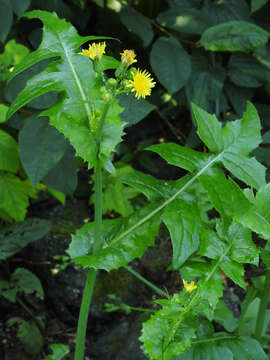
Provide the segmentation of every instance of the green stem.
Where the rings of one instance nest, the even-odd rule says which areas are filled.
[[[96,278],[97,274],[97,270],[91,268],[88,272],[80,310],[77,332],[75,352],[75,360],[84,360],[84,355],[85,341],[87,326],[89,311],[93,293]],[[95,208],[94,231],[94,237],[95,239],[93,247],[93,253],[95,253],[101,248],[102,242],[102,176],[102,171],[101,164],[99,160],[97,160],[94,173],[95,193]]]
[[[264,289],[262,293],[260,305],[257,317],[255,332],[255,339],[260,340],[263,335],[264,325],[266,317],[266,312],[270,294],[270,270],[267,270],[265,275],[266,277],[265,278]]]
[[[167,293],[163,291],[152,283],[146,279],[137,272],[134,270],[129,266],[125,266],[125,269],[128,271],[142,282],[146,285],[152,289],[158,294],[163,297],[168,297]]]

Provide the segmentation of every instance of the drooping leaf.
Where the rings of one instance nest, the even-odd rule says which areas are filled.
[[[19,134],[19,147],[20,157],[24,168],[34,187],[50,172],[63,157],[67,146],[67,142],[62,134],[49,124],[47,119],[43,117],[34,117],[29,119]]]
[[[189,78],[191,71],[191,64],[189,56],[181,45],[177,40],[172,38],[161,37],[157,39],[152,48],[150,57],[151,65],[153,69],[155,74],[159,80],[162,85],[166,88],[168,92],[172,94],[181,89],[187,82]]]
[[[238,21],[230,21],[223,24],[216,25],[211,27],[204,31],[200,41],[206,50],[217,51],[231,51],[250,52],[254,50],[258,47],[263,45],[267,42],[269,37],[269,33],[258,26],[250,22],[242,21]]]

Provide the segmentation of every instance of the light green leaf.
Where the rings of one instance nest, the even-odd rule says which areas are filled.
[[[46,235],[50,230],[51,224],[48,220],[44,220],[33,218],[28,219],[22,223],[6,227],[0,228],[0,260],[4,260],[9,257],[14,255],[20,251],[29,244],[40,239]]]
[[[8,111],[8,106],[4,105],[5,104],[0,104],[0,124],[5,122],[6,120],[6,115]]]
[[[157,214],[151,217],[151,221],[146,220],[148,217],[156,207],[156,203],[154,203],[138,211],[129,217],[121,219],[123,222],[118,230],[111,233],[109,239],[104,238],[104,242],[105,244],[102,249],[92,255],[79,257],[72,259],[77,263],[85,267],[92,267],[96,269],[102,269],[109,271],[126,265],[135,258],[141,257],[142,255],[148,247],[154,245],[154,241],[158,231],[160,223],[160,214]],[[138,226],[138,222],[140,222],[141,226]]]
[[[246,289],[246,284],[244,280],[244,268],[242,264],[237,263],[233,261],[227,256],[225,256],[221,264],[221,268],[227,276],[244,289]]]
[[[182,46],[176,39],[172,38],[164,37],[160,37],[154,44],[151,51],[150,59],[151,65],[153,69],[155,74],[159,80],[162,85],[172,94],[181,89],[187,82],[189,78],[191,71],[191,64],[189,56],[186,52]]]
[[[10,171],[11,172],[15,173],[18,171],[19,167],[19,162],[18,145],[14,138],[7,133],[2,130],[0,130],[0,170]]]
[[[67,146],[67,142],[62,134],[49,124],[47,119],[43,117],[34,117],[28,120],[19,134],[19,147],[20,157],[24,168],[34,187],[48,174],[63,157]]]
[[[217,51],[231,51],[250,52],[254,50],[258,47],[263,45],[267,42],[269,37],[269,33],[258,26],[250,22],[242,21],[231,21],[223,24],[216,25],[205,30],[200,41],[206,50]]]
[[[70,351],[68,346],[60,343],[58,344],[51,344],[49,347],[53,354],[48,355],[42,360],[62,360],[62,359],[65,355],[69,354]]]
[[[177,269],[186,261],[189,256],[197,250],[199,246],[200,234],[201,227],[202,223],[199,210],[194,201],[175,200],[175,201],[168,205],[165,210],[162,216],[162,219],[165,224],[170,232],[173,249],[173,260],[172,265],[173,269]]]
[[[0,173],[0,208],[4,210],[10,216],[17,221],[23,221],[25,217],[27,208],[29,203],[28,198],[32,194],[32,190],[26,182],[24,182],[14,175],[7,173]]]

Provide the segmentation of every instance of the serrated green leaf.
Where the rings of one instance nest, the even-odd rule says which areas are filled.
[[[15,173],[18,171],[19,167],[19,162],[18,145],[14,138],[7,133],[2,130],[0,130],[0,170],[10,171],[11,172]]]
[[[47,119],[43,117],[34,117],[29,119],[19,134],[19,147],[20,157],[24,168],[34,187],[49,173],[62,158],[67,147],[67,143],[63,135],[60,133],[53,127],[49,124]]]
[[[174,143],[161,143],[163,144],[153,145],[147,148],[147,150],[153,151],[157,153],[169,163],[169,164],[180,167],[192,172],[198,169],[204,165],[209,159],[209,155],[202,153],[186,147],[184,147]]]
[[[157,39],[152,48],[150,58],[151,65],[153,69],[155,74],[159,80],[162,85],[172,94],[181,89],[187,82],[189,78],[191,71],[191,64],[189,56],[181,45],[176,39],[172,38],[161,37]]]
[[[51,225],[50,221],[32,218],[28,219],[22,223],[6,227],[0,229],[0,260],[4,260],[20,251],[29,244],[40,239],[46,235],[50,231]]]
[[[70,351],[68,346],[64,344],[58,343],[60,344],[52,344],[49,346],[53,354],[51,354],[45,357],[44,360],[61,360],[65,355],[69,354]]]
[[[200,234],[201,227],[202,223],[199,210],[194,201],[175,200],[175,201],[168,205],[165,210],[162,216],[162,219],[165,224],[170,232],[173,249],[173,260],[172,265],[173,269],[177,269],[186,261],[189,256],[197,250],[199,246]]]
[[[263,45],[267,42],[269,37],[269,33],[258,26],[250,22],[242,21],[230,21],[223,24],[216,25],[205,30],[200,41],[206,50],[217,51],[231,51],[250,52],[254,50],[258,47]]]
[[[96,269],[102,269],[109,271],[126,265],[135,258],[142,256],[142,255],[148,247],[154,245],[154,241],[158,231],[160,223],[160,214],[157,214],[151,217],[151,221],[145,221],[156,207],[154,203],[138,211],[129,217],[123,218],[122,223],[119,229],[110,234],[110,239],[104,238],[105,246],[93,255],[78,257],[72,260],[85,267],[92,267]],[[137,226],[139,221],[141,222],[141,226]]]

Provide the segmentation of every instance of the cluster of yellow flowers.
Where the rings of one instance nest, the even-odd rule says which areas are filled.
[[[135,92],[135,97],[138,99],[143,98],[143,99],[147,96],[151,95],[152,89],[156,84],[149,73],[144,70],[136,69],[136,71],[132,72],[132,80],[129,80],[127,87],[130,88],[131,92]],[[88,50],[84,49],[79,54],[86,56],[94,61],[100,60],[105,52],[106,45],[105,41],[101,43],[94,43],[90,45]],[[135,52],[132,50],[124,50],[121,54],[121,62],[126,68],[136,62],[137,62]]]

